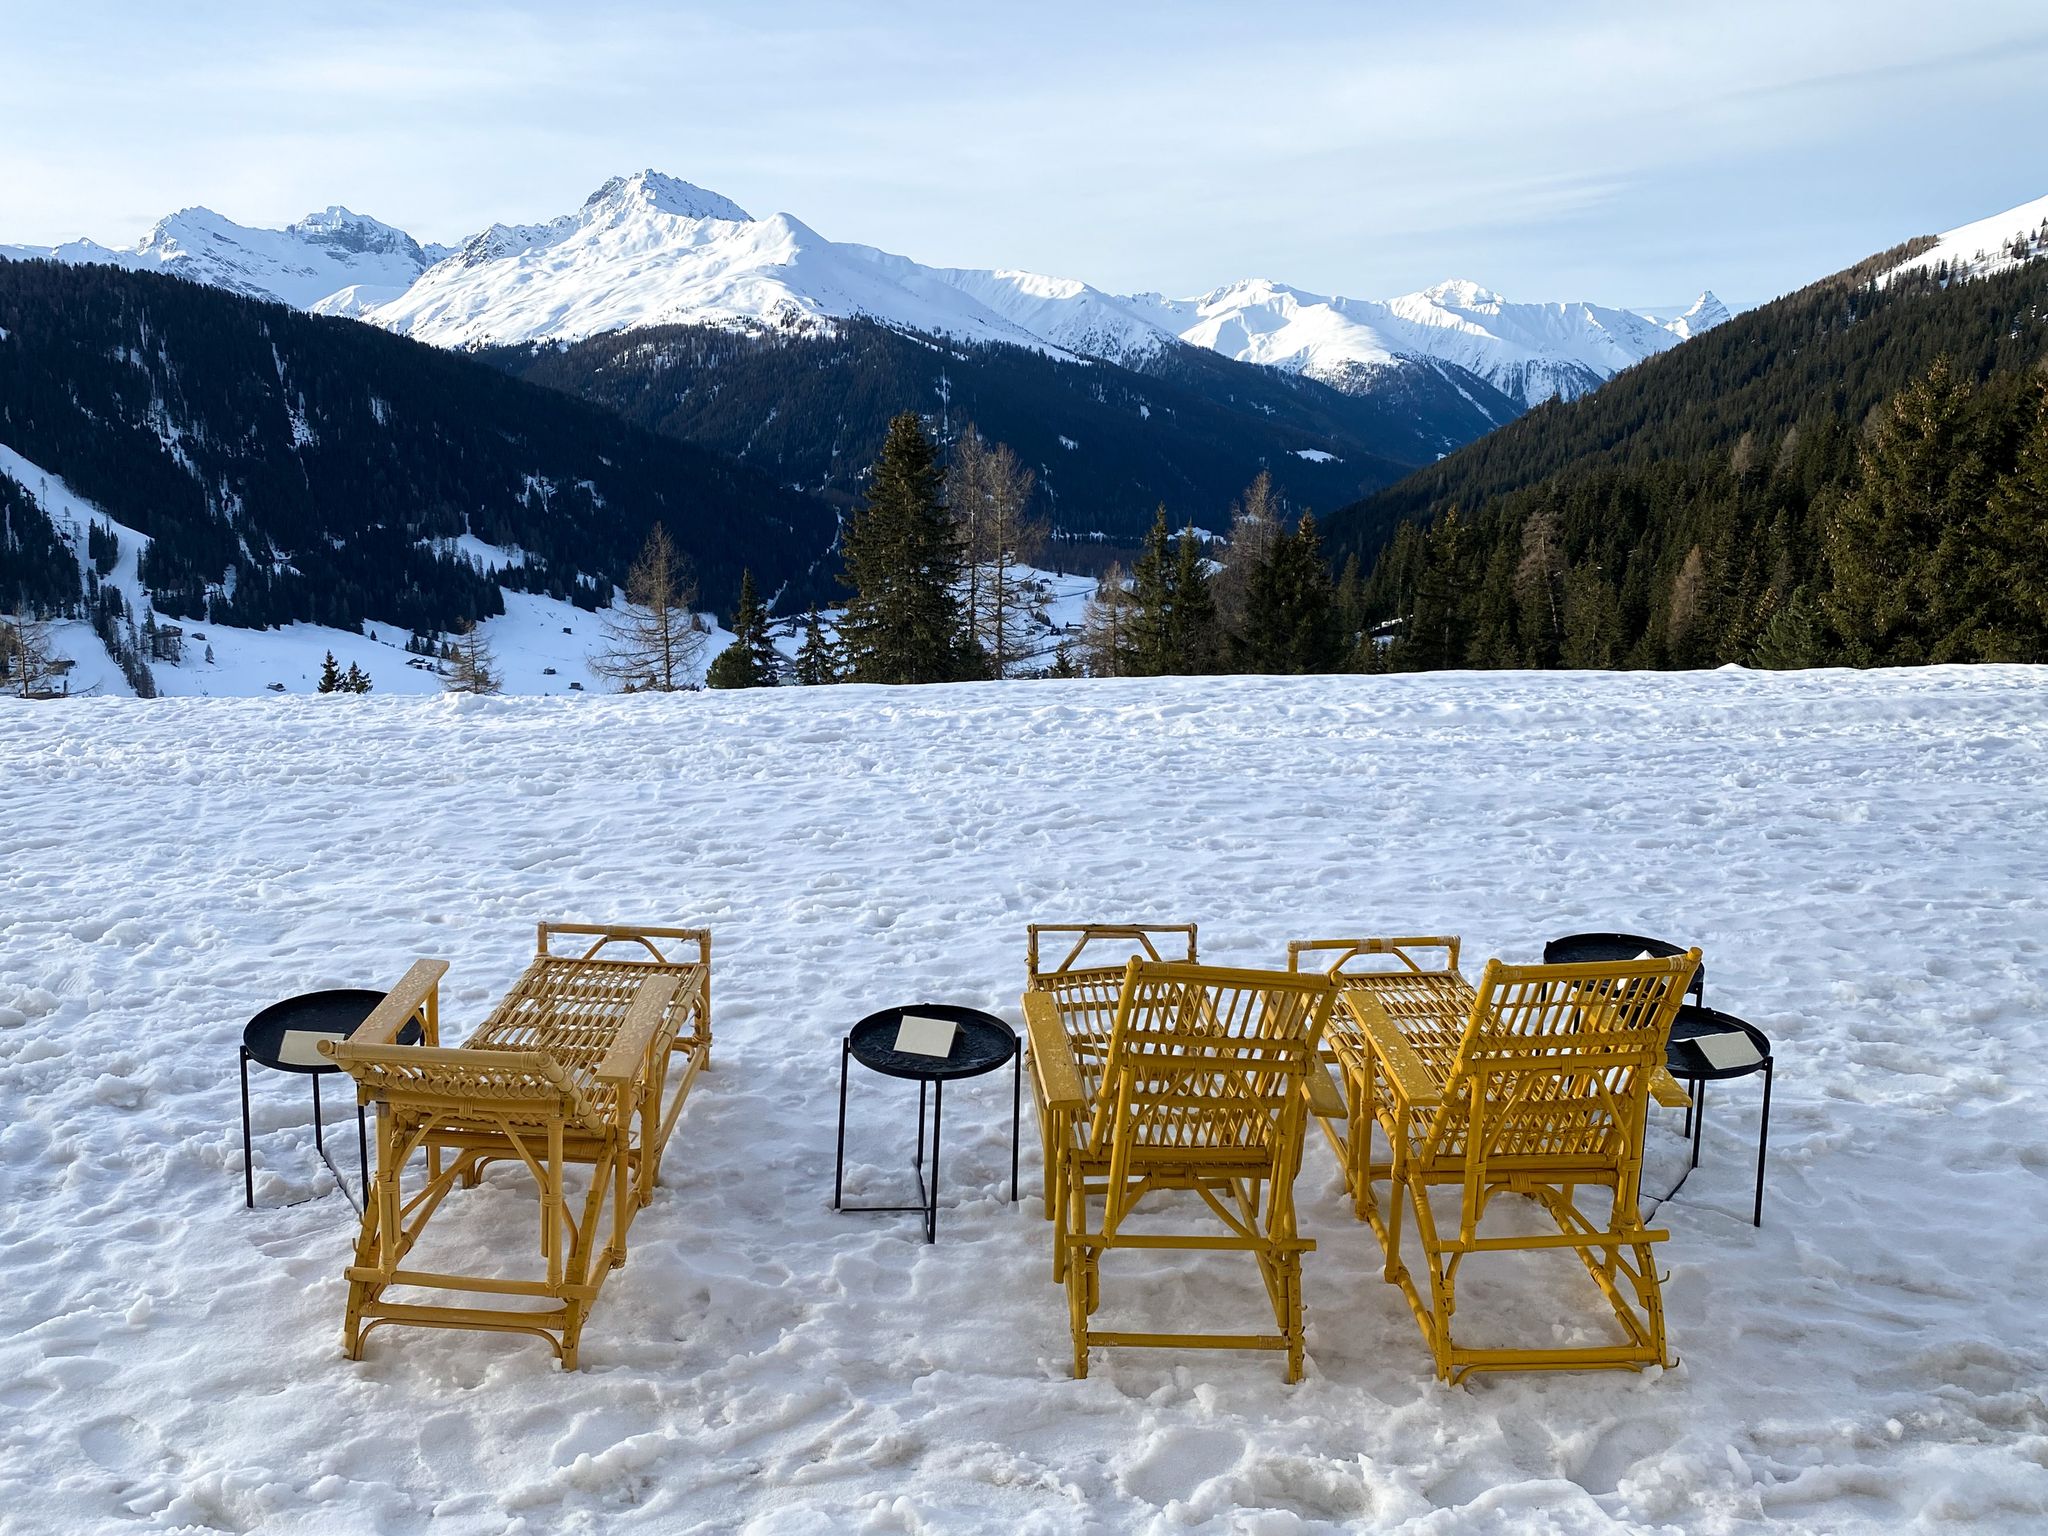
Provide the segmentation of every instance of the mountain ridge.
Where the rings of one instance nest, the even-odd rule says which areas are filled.
[[[1181,345],[1308,376],[1358,394],[1380,387],[1393,371],[1447,361],[1490,382],[1526,407],[1555,396],[1576,397],[1621,367],[1669,347],[1710,323],[1704,294],[1687,328],[1590,302],[1515,303],[1464,279],[1379,302],[1321,295],[1264,278],[1246,278],[1190,298],[1111,293],[1080,280],[1014,269],[937,268],[870,246],[830,240],[787,212],[757,219],[730,198],[652,169],[607,179],[575,211],[530,224],[494,223],[453,247],[424,246],[400,230],[346,212],[356,249],[314,214],[280,231],[253,230],[200,208],[169,216],[126,252],[82,241],[54,248],[0,247],[0,253],[165,268],[258,297],[275,297],[315,312],[361,318],[442,347],[575,341],[606,332],[675,324],[822,329],[857,316],[918,333],[1018,346],[1143,369]],[[370,227],[390,236],[373,252]]]

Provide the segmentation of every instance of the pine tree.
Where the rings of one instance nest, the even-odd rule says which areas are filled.
[[[373,685],[371,677],[352,661],[346,673],[342,678],[340,684],[341,690],[358,695],[367,695],[372,691]]]
[[[8,690],[25,699],[48,693],[64,669],[51,640],[48,623],[24,614],[11,621],[0,619],[0,676]]]
[[[321,673],[316,690],[319,694],[329,694],[339,691],[343,684],[342,674],[333,653],[330,649],[325,655]]]
[[[1971,408],[1976,388],[1943,360],[1881,410],[1861,454],[1859,484],[1841,499],[1827,529],[1827,552],[1834,579],[1826,608],[1856,664],[1909,664],[1947,658],[1945,641],[1961,619],[1973,575],[1974,533],[1990,500],[1991,477],[1981,419]]]
[[[1252,571],[1246,593],[1244,630],[1236,645],[1241,670],[1266,673],[1301,674],[1335,671],[1341,664],[1344,655],[1334,587],[1321,553],[1314,517],[1304,514],[1295,531],[1284,535],[1273,545],[1266,560]]]
[[[1176,672],[1174,567],[1169,554],[1166,508],[1159,505],[1134,569],[1131,593],[1129,675],[1158,676]]]
[[[1270,472],[1261,471],[1232,510],[1232,519],[1223,567],[1215,581],[1215,602],[1225,634],[1235,637],[1243,634],[1252,574],[1267,563],[1277,542],[1283,537],[1281,500],[1273,487]]]
[[[1619,663],[1621,644],[1620,608],[1618,595],[1596,567],[1585,566],[1572,569],[1565,579],[1564,624],[1560,653],[1561,666],[1578,669],[1611,669]]]
[[[904,412],[893,418],[871,474],[865,504],[856,512],[844,538],[845,582],[852,590],[840,631],[854,681],[921,684],[953,680],[967,674],[974,660],[965,651],[956,586],[960,563],[956,537],[942,499],[943,478],[932,442],[914,413]]]
[[[1222,659],[1223,635],[1207,564],[1192,527],[1185,527],[1180,534],[1173,578],[1175,609],[1174,646],[1181,674],[1204,675],[1217,671]]]
[[[687,559],[677,552],[661,523],[655,523],[627,579],[627,608],[608,607],[600,615],[599,622],[606,646],[587,663],[595,676],[617,683],[626,691],[672,691],[689,687],[707,638],[694,612],[697,590]]]
[[[768,633],[766,616],[758,599],[751,571],[743,569],[741,586],[732,622],[733,640],[714,659],[706,675],[707,686],[724,689],[775,686],[779,679],[779,658]]]
[[[986,672],[1003,678],[1029,653],[1032,637],[1031,606],[1043,596],[1039,584],[1018,569],[1036,558],[1045,538],[1045,528],[1027,516],[1036,478],[1005,444],[986,445],[970,428],[973,451],[965,469],[957,459],[960,493],[968,499],[965,514],[949,473],[949,506],[960,533],[967,570],[965,613],[971,646],[986,658]]]
[[[1803,668],[1817,664],[1824,653],[1825,635],[1808,597],[1803,588],[1769,615],[1751,649],[1749,660],[1760,668],[1779,670]]]
[[[1130,645],[1128,670],[1133,676],[1200,675],[1215,671],[1220,660],[1221,636],[1210,579],[1192,528],[1186,528],[1170,545],[1164,505],[1158,508],[1135,571],[1128,618]]]
[[[1099,579],[1095,591],[1084,608],[1083,629],[1080,641],[1081,661],[1089,677],[1129,676],[1135,655],[1131,628],[1135,605],[1121,566],[1112,563]]]
[[[1985,636],[1982,652],[1986,660],[2048,662],[2048,386],[2040,386],[2012,475],[2003,478],[1989,499],[1978,548],[1985,584],[2000,593],[2001,627]],[[2043,238],[2048,240],[2048,222],[2043,225]]]
[[[495,658],[478,623],[471,621],[459,629],[451,648],[450,670],[443,678],[444,691],[481,695],[500,693],[502,685]]]
[[[804,637],[795,661],[795,681],[801,685],[823,685],[839,681],[839,664],[835,648],[826,638],[817,610],[813,607],[807,615]]]

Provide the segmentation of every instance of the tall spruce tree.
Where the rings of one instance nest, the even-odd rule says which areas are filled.
[[[853,681],[923,684],[954,680],[968,674],[974,661],[966,653],[956,588],[960,567],[959,543],[943,502],[943,477],[934,445],[913,411],[893,417],[873,468],[864,504],[855,514],[844,538],[845,583],[853,590],[840,631]]]
[[[801,685],[819,685],[840,681],[840,666],[835,647],[826,638],[818,612],[814,606],[807,615],[803,639],[795,660],[795,681]]]
[[[1216,671],[1220,653],[1220,629],[1209,576],[1192,528],[1185,529],[1170,544],[1164,505],[1158,508],[1135,571],[1130,597],[1128,670],[1133,676],[1198,675]]]
[[[1129,617],[1130,659],[1127,670],[1131,676],[1158,676],[1176,672],[1174,566],[1170,556],[1166,509],[1160,504],[1133,571],[1132,606]]]
[[[334,654],[329,649],[324,656],[321,674],[315,689],[319,694],[330,694],[343,690],[344,680]]]
[[[779,659],[768,633],[767,618],[756,592],[751,570],[743,569],[740,590],[733,617],[733,641],[715,657],[706,675],[707,686],[717,688],[751,688],[775,685],[779,679]]]
[[[1179,537],[1173,579],[1175,606],[1174,639],[1179,671],[1188,675],[1205,675],[1217,671],[1222,659],[1223,636],[1209,571],[1193,527],[1184,527]]]
[[[1244,630],[1237,645],[1241,670],[1268,673],[1301,674],[1335,671],[1345,657],[1333,584],[1321,553],[1320,540],[1313,517],[1305,513],[1294,531],[1283,534],[1272,546],[1266,560],[1252,571],[1246,593]]]

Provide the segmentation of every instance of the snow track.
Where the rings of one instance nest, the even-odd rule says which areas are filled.
[[[0,701],[0,1531],[528,1532],[1207,1531],[2039,1531],[2048,1507],[2048,1072],[2048,669],[1985,668],[1862,673],[1106,681],[627,698]],[[1470,956],[1535,957],[1547,935],[1614,926],[1700,942],[1710,1001],[1769,1030],[1780,1059],[1765,1226],[1747,1224],[1754,1085],[1718,1090],[1702,1168],[1659,1213],[1676,1370],[1646,1376],[1506,1377],[1445,1390],[1318,1140],[1301,1175],[1310,1376],[1290,1389],[1273,1358],[1122,1351],[1074,1383],[1028,1125],[1022,1203],[1006,1202],[1008,1081],[991,1076],[950,1093],[940,1244],[924,1248],[910,1219],[830,1212],[838,1035],[874,1005],[940,997],[1016,1016],[1027,920],[1144,916],[1200,920],[1207,959],[1277,964],[1288,938],[1375,930],[1463,932]],[[715,930],[715,1066],[694,1091],[659,1192],[565,1376],[535,1340],[381,1330],[358,1365],[337,1349],[353,1215],[315,1160],[303,1082],[256,1074],[258,1212],[242,1210],[234,1047],[248,1015],[289,991],[393,982],[418,954],[451,959],[445,1026],[459,1040],[522,967],[539,916],[705,922]],[[1162,1260],[1111,1273],[1105,1296],[1148,1322],[1257,1320],[1264,1300],[1250,1263]],[[1598,1301],[1570,1262],[1472,1283],[1472,1327],[1591,1325]],[[911,1129],[901,1085],[857,1080],[848,1147],[855,1195],[902,1194]],[[502,1167],[438,1218],[455,1243],[525,1257],[533,1239],[530,1186]],[[1658,1114],[1646,1182],[1662,1191],[1682,1165],[1677,1116]]]

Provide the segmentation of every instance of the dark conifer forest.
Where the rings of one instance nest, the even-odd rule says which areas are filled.
[[[1941,272],[1878,286],[1871,274],[1907,254],[1903,248],[1760,308],[1624,373],[1577,402],[1549,405],[1328,520],[1333,556],[1363,563],[1355,626],[1393,643],[1361,647],[1359,663],[1402,668],[1788,666],[2048,659],[2048,261],[1955,283]]]
[[[169,277],[96,267],[0,261],[0,441],[151,542],[141,573],[162,613],[256,627],[305,620],[355,629],[366,618],[440,632],[502,610],[501,585],[592,603],[607,601],[657,520],[666,526],[707,593],[735,592],[745,567],[792,603],[835,590],[826,559],[835,527],[831,509],[721,455],[637,428],[603,410],[507,377],[502,371],[347,320],[317,317]],[[0,478],[0,607],[48,612],[83,604],[77,562],[32,500]],[[448,544],[464,533],[525,554],[509,568],[490,575]]]

